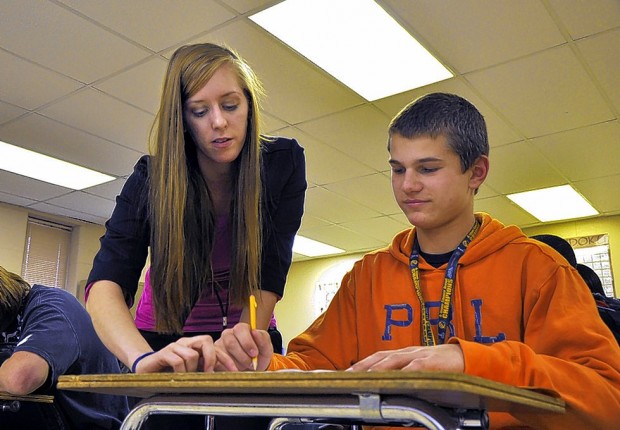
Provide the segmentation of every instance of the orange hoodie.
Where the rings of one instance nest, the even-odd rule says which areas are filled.
[[[567,404],[566,414],[523,414],[489,413],[491,428],[519,427],[543,429],[613,429],[620,424],[620,351],[611,332],[599,317],[593,297],[580,276],[558,253],[543,243],[528,238],[515,226],[505,226],[488,215],[480,213],[475,216],[482,221],[482,228],[459,261],[452,301],[452,316],[449,342],[461,344],[465,362],[465,373],[514,386],[550,389],[560,394]],[[375,352],[421,345],[420,304],[413,287],[409,263],[415,229],[399,233],[388,248],[367,254],[344,276],[340,288],[328,308],[306,331],[290,342],[287,356],[274,355],[269,370],[288,368],[342,370]],[[422,291],[435,329],[446,265],[435,269],[421,258],[419,267]]]

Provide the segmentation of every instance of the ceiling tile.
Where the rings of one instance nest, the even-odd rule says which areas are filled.
[[[3,77],[0,81],[0,99],[29,110],[35,109],[49,102],[72,92],[80,88],[82,84],[72,79],[22,59],[16,56],[0,50],[0,64],[2,64],[2,73]],[[14,91],[14,88],[19,88],[19,91]]]
[[[237,21],[193,42],[208,41],[230,45],[250,64],[264,85],[267,96],[264,106],[267,112],[293,125],[306,120],[316,118],[360,104],[364,102],[362,98],[311,63],[300,56],[296,55],[278,40],[254,24],[244,21]]]
[[[380,173],[351,179],[332,184],[327,185],[323,188],[333,192],[386,215],[396,213],[400,210],[395,200],[393,193],[390,179]]]
[[[273,134],[278,135],[277,131],[285,128],[290,125],[284,122],[265,112],[262,112],[262,116],[263,130],[268,134]]]
[[[2,2],[0,17],[0,38],[3,48],[20,56],[28,58],[34,62],[85,83],[89,83],[120,69],[149,55],[147,51],[139,48],[123,39],[58,5],[46,0],[22,0]]]
[[[591,80],[568,46],[547,50],[542,53],[467,75],[467,79],[475,86],[477,90],[505,116],[511,118],[511,122],[529,138],[553,133],[565,129],[575,128],[608,120],[614,117]]]
[[[454,78],[414,90],[379,100],[373,103],[387,114],[390,120],[412,101],[428,93],[440,92],[456,94],[470,101],[484,115],[487,126],[490,146],[494,146],[514,142],[522,139],[518,132],[509,126],[488,103],[484,102],[476,92],[472,90],[471,86],[461,78]]]
[[[181,3],[164,0],[108,0],[104,1],[94,0],[59,0],[73,9],[88,16],[104,26],[156,52],[196,36],[233,18],[233,14],[216,2],[211,0],[185,0]]]
[[[536,147],[562,175],[572,181],[577,181],[620,174],[620,120],[613,121],[559,133],[531,140],[532,145]]]
[[[36,200],[32,200],[27,198],[25,198],[21,195],[15,195],[3,192],[0,192],[0,202],[7,203],[12,205],[21,206],[27,206],[36,203]]]
[[[381,215],[380,213],[360,204],[354,202],[320,187],[316,187],[308,190],[306,194],[306,211],[309,215],[338,224],[345,222],[377,217]]]
[[[523,141],[495,148],[491,151],[489,175],[485,183],[501,194],[506,194],[566,184],[567,180],[546,161],[541,157],[537,156],[536,150],[529,142]]]
[[[244,14],[250,12],[259,11],[274,3],[278,3],[282,0],[218,0],[222,3],[233,8],[238,12]]]
[[[304,231],[313,229],[319,227],[323,227],[332,224],[322,219],[311,215],[307,212],[304,212],[302,219],[302,223],[300,228],[298,234],[304,236]]]
[[[475,198],[475,206],[523,227],[541,224],[502,196],[506,191],[569,182],[605,214],[620,213],[617,190],[620,107],[620,55],[620,25],[618,0],[528,0],[493,2],[470,0],[415,1],[377,0],[407,29],[422,39],[456,74],[454,78],[369,103],[249,20],[247,16],[280,0],[188,0],[182,4],[161,0],[81,0],[17,0],[0,2],[0,63],[4,72],[0,90],[0,139],[112,174],[119,179],[81,191],[75,202],[63,197],[52,204],[45,202],[72,191],[0,171],[0,200],[28,207],[103,224],[107,215],[97,216],[81,212],[98,207],[97,201],[113,201],[140,155],[147,151],[147,138],[158,104],[166,61],[181,43],[204,41],[223,43],[238,50],[254,68],[267,89],[263,131],[297,138],[306,151],[308,198],[300,232],[311,237],[314,230],[340,237],[349,252],[375,248],[396,230],[411,227],[392,197],[385,145],[387,123],[403,106],[425,93],[439,91],[460,94],[479,108],[487,122],[491,151],[491,174]],[[73,210],[59,206],[82,202]],[[381,217],[387,213],[390,221],[385,227]]]
[[[107,218],[81,212],[77,210],[73,209],[68,209],[46,203],[38,203],[33,205],[28,206],[28,208],[32,209],[48,214],[56,215],[75,219],[83,221],[86,221],[101,225],[104,224]]]
[[[390,218],[400,223],[404,226],[404,229],[411,228],[412,226],[402,211],[399,210],[399,213],[397,214],[390,215]]]
[[[41,110],[41,114],[76,128],[85,130],[100,137],[117,143],[126,147],[143,153],[147,151],[148,133],[153,122],[154,116],[111,97],[99,91],[91,89],[85,89],[57,103],[51,105]]]
[[[167,61],[159,57],[152,57],[147,61],[102,81],[93,86],[98,89],[127,103],[149,112],[154,115],[157,113],[160,103],[162,85],[167,67]]]
[[[569,32],[573,40],[580,39],[587,36],[620,26],[620,3],[616,0],[548,0],[551,6]]]
[[[126,181],[126,178],[120,178],[118,179],[85,189],[86,193],[100,197],[106,199],[114,201],[115,199],[120,193]]]
[[[490,187],[487,183],[483,183],[479,189],[478,192],[475,197],[477,199],[481,199],[486,198],[493,197],[498,195],[498,193]]]
[[[37,114],[31,114],[0,127],[0,139],[12,144],[104,173],[117,176],[121,176],[131,172],[133,166],[142,153],[136,151],[86,133]]]
[[[488,213],[495,218],[499,220],[505,225],[512,225],[525,226],[540,223],[537,219],[513,203],[508,198],[501,196],[491,198],[476,200],[475,203],[474,208],[476,212],[484,212]]]
[[[402,224],[387,216],[361,220],[344,223],[340,226],[362,235],[366,235],[383,243],[382,247],[390,244],[395,235],[404,230],[408,229],[409,227]]]
[[[455,0],[429,1],[409,1],[387,0],[386,2],[397,14],[415,36],[421,36],[421,42],[433,51],[449,66],[462,73],[480,69],[564,43],[564,39],[540,1],[536,0],[503,1]]]
[[[293,252],[292,257],[292,259],[293,263],[310,260],[313,258],[309,257]]]
[[[372,238],[364,233],[357,233],[337,225],[330,226],[309,230],[307,237],[351,252],[357,252],[373,250],[384,246],[384,241]]]
[[[0,125],[1,125],[17,118],[21,115],[25,115],[28,111],[19,107],[0,101]]]
[[[620,53],[620,29],[606,33],[585,39],[579,42],[577,46],[584,57],[587,61],[596,78],[613,104],[617,112],[620,111],[620,89],[618,72],[620,69],[620,55],[612,55],[613,52]]]
[[[620,214],[620,194],[616,191],[620,189],[620,175],[616,175],[608,177],[592,179],[578,182],[574,184],[575,189],[579,192],[598,210],[604,214],[609,215],[616,214]]]
[[[15,196],[19,196],[26,199],[38,201],[53,198],[71,192],[71,190],[66,188],[33,179],[6,171],[0,169],[0,192]]]
[[[332,183],[356,177],[376,173],[370,168],[363,165],[342,152],[322,143],[310,136],[293,127],[290,127],[285,129],[281,130],[281,135],[297,139],[301,146],[304,147],[306,162],[306,175],[309,182],[321,185]]]
[[[114,200],[105,199],[82,191],[73,191],[73,192],[65,194],[59,197],[50,199],[46,203],[67,209],[76,210],[80,212],[93,215],[107,219],[111,214],[114,207]]]
[[[322,142],[349,155],[354,159],[379,171],[386,168],[389,155],[387,149],[387,130],[389,123],[389,118],[379,110],[369,105],[364,105],[315,120],[302,123],[297,125],[301,130],[317,138]]]

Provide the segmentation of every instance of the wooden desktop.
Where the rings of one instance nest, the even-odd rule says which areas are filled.
[[[274,417],[272,429],[280,428],[282,424],[296,420],[303,422],[341,422],[355,424],[421,425],[430,429],[488,428],[487,411],[564,413],[564,402],[552,394],[519,388],[468,375],[442,372],[407,372],[401,371],[375,372],[317,371],[312,372],[280,371],[272,372],[175,373],[95,375],[67,375],[59,377],[58,388],[63,389],[125,395],[144,398],[129,414],[121,429],[126,430],[138,429],[151,414],[191,414],[239,416],[244,415]]]

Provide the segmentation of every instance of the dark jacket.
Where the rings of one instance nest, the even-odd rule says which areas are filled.
[[[295,235],[300,226],[303,213],[305,194],[307,186],[305,174],[305,160],[303,148],[293,139],[279,137],[263,143],[262,163],[263,193],[263,242],[261,276],[261,288],[282,297],[287,274],[292,260],[292,248]],[[93,267],[88,278],[87,285],[99,280],[113,281],[121,286],[128,304],[132,306],[141,273],[146,261],[150,239],[150,225],[147,212],[149,156],[143,156],[137,163],[116,200],[116,205],[111,217],[106,223],[106,232],[100,240],[101,248],[95,257]]]

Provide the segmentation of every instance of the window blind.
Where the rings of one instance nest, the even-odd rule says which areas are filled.
[[[39,284],[51,287],[65,288],[68,258],[72,231],[72,227],[40,219],[28,217],[27,234],[22,269],[22,276],[30,285]]]

